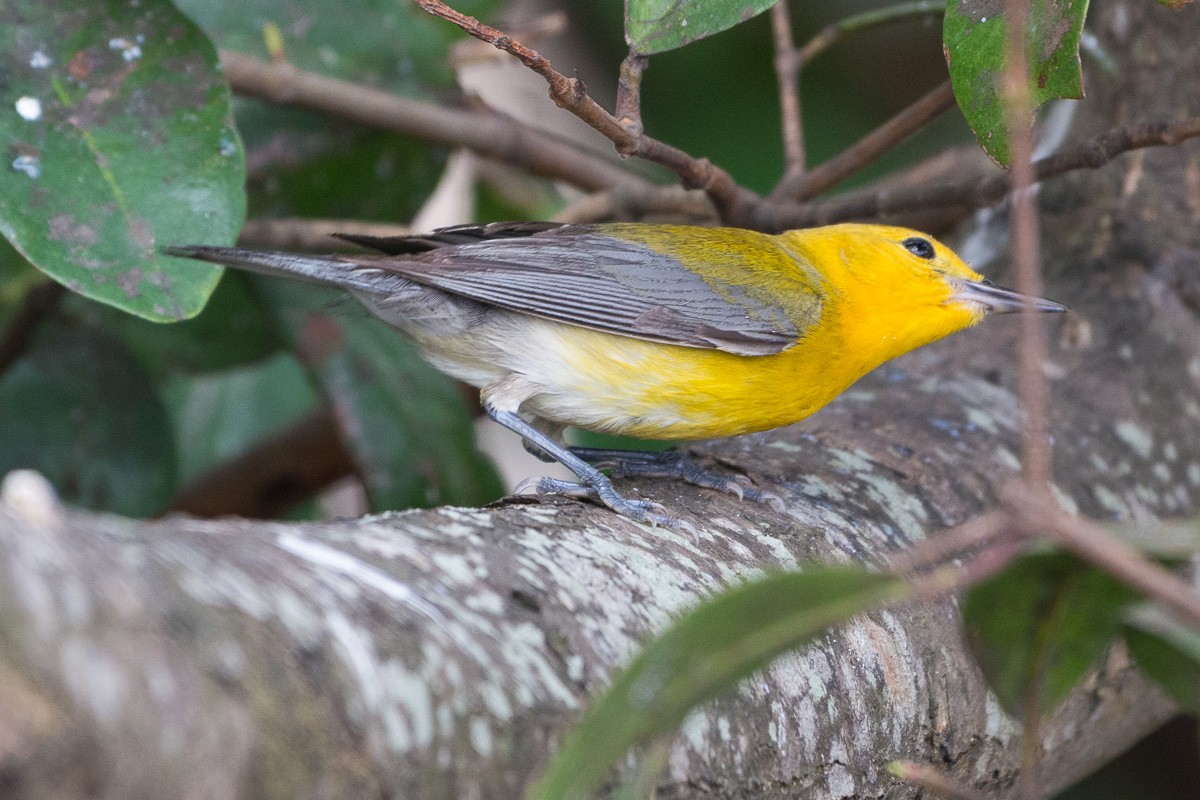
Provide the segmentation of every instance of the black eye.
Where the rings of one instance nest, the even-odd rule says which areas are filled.
[[[909,252],[918,257],[924,259],[933,259],[935,255],[935,250],[931,242],[926,239],[918,237],[910,237],[901,243]]]

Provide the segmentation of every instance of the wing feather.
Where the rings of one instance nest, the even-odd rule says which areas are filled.
[[[747,245],[737,248],[696,248],[713,229],[656,226],[653,234],[661,239],[650,246],[620,235],[636,227],[616,226],[556,226],[544,229],[516,229],[510,236],[497,229],[494,238],[468,231],[472,241],[399,256],[360,259],[362,267],[393,272],[411,280],[484,303],[553,320],[620,335],[685,346],[723,350],[744,355],[767,355],[782,352],[797,342],[806,327],[820,316],[821,292],[812,275],[770,237],[745,231]],[[685,257],[672,254],[682,248],[690,248]],[[765,286],[763,270],[774,270]]]

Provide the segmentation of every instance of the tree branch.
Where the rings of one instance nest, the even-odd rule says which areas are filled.
[[[620,68],[615,108],[617,121],[631,136],[640,137],[643,133],[640,104],[640,92],[642,75],[648,64],[648,57],[632,51],[623,61]]]
[[[412,231],[408,226],[352,220],[308,218],[251,218],[244,223],[238,237],[239,245],[244,246],[286,250],[295,249],[314,251],[326,251],[345,248],[347,244],[333,236],[340,233],[382,237],[410,235]]]
[[[910,17],[940,15],[945,12],[945,3],[938,0],[918,0],[877,9],[873,9],[846,17],[831,24],[822,29],[798,50],[798,68],[802,68],[838,41],[851,33],[871,27],[903,20]]]
[[[806,168],[806,159],[799,87],[799,72],[802,62],[793,40],[788,0],[781,0],[771,7],[770,16],[775,51],[774,66],[779,87],[779,100],[785,158],[785,173],[780,184],[800,179]]]
[[[928,765],[907,761],[897,761],[888,765],[889,771],[905,782],[918,786],[935,796],[949,800],[983,800],[983,795],[953,781],[942,772]]]
[[[648,216],[658,218],[678,215],[695,224],[719,224],[720,220],[710,198],[699,190],[688,190],[676,185],[641,190],[617,189],[585,196],[576,201],[554,217],[556,221],[577,223],[598,222],[615,219],[622,220],[642,220]]]
[[[1010,258],[1015,267],[1016,289],[1030,299],[1020,315],[1021,333],[1018,350],[1020,393],[1022,404],[1022,467],[1025,480],[1037,487],[1048,486],[1052,478],[1052,458],[1047,423],[1048,386],[1044,373],[1046,350],[1043,317],[1033,309],[1034,299],[1042,295],[1040,228],[1035,196],[1028,190],[1036,180],[1033,153],[1034,106],[1029,85],[1030,73],[1027,50],[1030,33],[1030,0],[1005,0],[1005,65],[1001,88],[1011,164],[1009,174],[1011,183],[1010,202],[1011,232]]]
[[[920,130],[955,104],[951,82],[947,80],[833,158],[804,174],[785,175],[771,195],[772,199],[792,198],[803,201],[823,193],[868,166],[889,150]]]
[[[373,127],[452,146],[465,147],[487,157],[518,166],[540,176],[565,181],[590,192],[622,186],[646,186],[649,182],[598,156],[500,114],[445,108],[302,70],[284,62],[266,62],[234,51],[221,51],[222,67],[234,92],[278,104],[313,109]]]
[[[1186,581],[1170,571],[1149,560],[1104,528],[1083,518],[1069,516],[1044,488],[1035,488],[1020,482],[1013,482],[1002,488],[1001,498],[1009,513],[1029,529],[1044,532],[1053,541],[1072,551],[1081,558],[1136,589],[1168,611],[1181,622],[1200,632],[1200,594]]]
[[[755,228],[775,231],[815,226],[853,220],[882,219],[909,212],[939,208],[962,207],[972,209],[994,206],[1012,192],[1009,177],[1004,174],[958,182],[891,189],[868,189],[826,202],[806,204],[787,203],[763,204],[757,207],[754,214]],[[1143,148],[1173,146],[1189,139],[1200,137],[1200,118],[1189,118],[1178,122],[1156,122],[1133,127],[1115,128],[1057,154],[1034,162],[1035,183],[1075,171],[1098,168],[1126,152]]]
[[[685,187],[705,190],[727,223],[734,224],[741,220],[746,208],[759,200],[754,193],[738,185],[728,173],[705,159],[698,159],[675,147],[625,127],[590,97],[583,83],[577,78],[568,78],[554,69],[547,58],[500,31],[484,24],[447,6],[438,0],[417,0],[418,5],[428,13],[454,23],[471,36],[487,42],[512,55],[547,81],[551,99],[560,107],[572,113],[609,139],[622,155],[639,157],[671,169],[680,179]]]

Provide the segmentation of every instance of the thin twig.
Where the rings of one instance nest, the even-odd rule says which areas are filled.
[[[621,188],[587,195],[572,203],[554,217],[555,221],[574,223],[589,223],[616,219],[635,220],[650,215],[679,215],[698,224],[715,224],[719,222],[716,210],[708,196],[701,191],[685,189],[677,184],[640,189]]]
[[[1042,294],[1040,236],[1035,196],[1029,189],[1036,180],[1032,162],[1034,109],[1029,83],[1027,44],[1029,32],[1029,0],[1006,0],[1005,11],[1006,42],[1003,81],[1004,108],[1011,164],[1011,260],[1015,265],[1016,289],[1029,299],[1022,311],[1018,346],[1019,392],[1022,414],[1022,469],[1026,481],[1034,485],[1048,484],[1052,468],[1047,419],[1048,388],[1043,369],[1046,351],[1042,316],[1033,308],[1034,299]]]
[[[774,66],[777,78],[785,159],[785,173],[782,181],[798,180],[806,168],[806,158],[799,86],[800,57],[793,40],[788,0],[780,0],[771,9],[770,15],[775,51]]]
[[[898,21],[915,16],[941,15],[945,12],[946,4],[940,0],[917,0],[917,2],[909,2],[867,11],[844,18],[825,27],[801,47],[798,52],[798,69],[806,65],[846,35],[866,28]]]
[[[249,219],[244,224],[238,238],[239,245],[280,249],[322,250],[345,249],[346,243],[335,238],[333,234],[342,233],[379,237],[402,236],[412,234],[411,229],[406,226],[382,223],[375,223],[352,220],[293,218]]]
[[[889,572],[898,575],[904,575],[944,565],[953,557],[967,551],[986,546],[999,536],[1013,531],[1013,527],[1007,514],[999,511],[990,511],[972,518],[961,524],[941,531],[895,555],[888,564]]]
[[[1084,519],[1070,516],[1060,508],[1048,492],[1015,481],[1001,488],[999,496],[1005,508],[1028,529],[1046,533],[1055,541],[1085,560],[1141,592],[1194,630],[1200,631],[1200,595],[1187,581],[1146,558],[1102,526]]]
[[[633,136],[640,137],[644,131],[640,108],[640,92],[642,75],[648,64],[648,57],[631,50],[622,63],[620,69],[615,107],[616,118],[621,126]]]
[[[40,327],[53,316],[65,294],[63,285],[53,281],[48,281],[33,286],[27,291],[19,307],[15,312],[0,338],[0,374],[4,373],[26,350]]]
[[[221,51],[221,63],[231,88],[239,94],[278,104],[312,109],[380,129],[392,131],[443,144],[464,147],[488,157],[524,168],[534,174],[565,181],[590,192],[621,186],[648,186],[649,182],[600,157],[498,113],[445,108],[303,70],[286,63],[272,63],[233,51]]]
[[[947,800],[982,800],[983,795],[954,781],[942,771],[930,765],[909,761],[892,761],[887,766],[888,771],[897,778]]]
[[[947,80],[830,160],[802,175],[785,175],[770,196],[776,199],[786,197],[804,200],[823,193],[868,166],[889,150],[923,128],[955,104],[951,82]]]
[[[638,157],[665,166],[675,172],[685,187],[703,189],[712,199],[726,222],[738,222],[760,199],[752,192],[738,185],[729,173],[703,158],[696,158],[677,148],[642,134],[636,136],[591,98],[582,82],[577,78],[569,78],[555,70],[544,56],[503,33],[447,6],[439,0],[417,0],[418,5],[427,12],[457,25],[471,36],[490,43],[515,57],[547,81],[550,97],[559,106],[572,113],[608,138],[622,155]]]
[[[809,204],[787,203],[761,203],[755,210],[752,221],[755,228],[770,231],[809,227],[851,220],[877,219],[918,210],[961,207],[972,209],[995,205],[1011,192],[1010,176],[1001,174],[958,182],[907,188],[867,190],[849,194],[837,200]],[[1035,181],[1040,182],[1075,170],[1097,168],[1127,151],[1160,146],[1174,146],[1185,140],[1200,136],[1200,117],[1172,123],[1156,122],[1132,128],[1115,128],[1058,154],[1041,159],[1034,164]]]
[[[1040,495],[1051,479],[1052,463],[1047,424],[1047,384],[1043,369],[1046,349],[1042,321],[1033,304],[1041,294],[1040,233],[1035,194],[1031,190],[1036,178],[1033,165],[1033,140],[1034,106],[1029,85],[1030,72],[1027,49],[1030,30],[1030,0],[1006,0],[1004,7],[1005,59],[1001,88],[1005,124],[1008,140],[1012,193],[1010,197],[1010,260],[1015,264],[1016,288],[1028,298],[1021,314],[1018,348],[1018,393],[1021,409],[1022,471],[1025,482]],[[1018,795],[1025,800],[1036,800],[1040,796],[1039,781],[1041,754],[1041,700],[1044,688],[1044,669],[1039,666],[1030,671],[1024,693],[1020,772],[1018,778]],[[1035,652],[1043,656],[1047,648],[1039,646]]]

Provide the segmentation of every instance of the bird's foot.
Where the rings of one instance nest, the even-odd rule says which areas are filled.
[[[745,476],[738,474],[730,476],[700,466],[678,450],[652,452],[573,447],[570,452],[594,466],[611,469],[614,476],[624,478],[649,477],[682,480],[693,485],[735,495],[738,499],[767,504],[777,511],[784,510],[784,503],[778,495],[758,488]]]
[[[697,529],[688,521],[672,515],[661,504],[648,500],[634,500],[621,495],[603,475],[600,480],[590,483],[576,482],[546,477],[526,479],[514,489],[516,494],[531,490],[540,495],[555,495],[591,499],[621,515],[637,521],[687,533],[697,542],[699,537]]]

